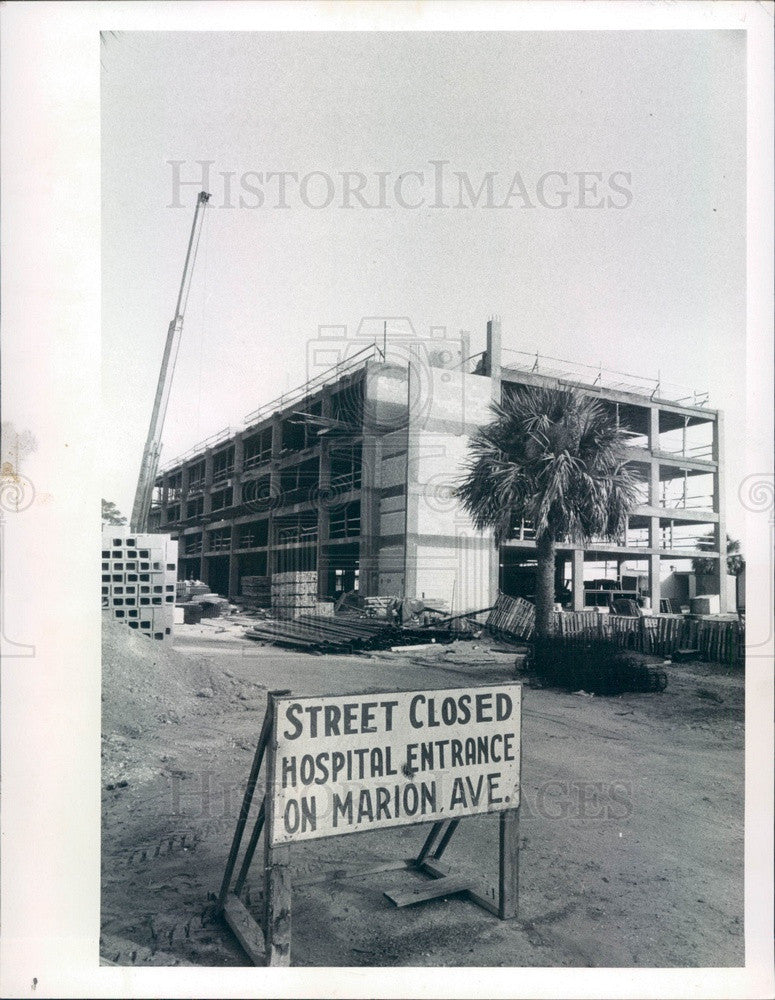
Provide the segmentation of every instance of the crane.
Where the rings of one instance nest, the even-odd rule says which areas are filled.
[[[198,196],[174,317],[169,325],[151,418],[142,458],[130,523],[132,533],[144,533],[147,529],[153,488],[156,478],[161,447],[161,438],[182,331],[185,310],[204,217],[204,211],[211,195],[203,191]]]

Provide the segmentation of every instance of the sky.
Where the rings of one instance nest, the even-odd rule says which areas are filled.
[[[734,31],[560,32],[124,33],[106,35],[102,48],[103,494],[129,515],[168,325],[173,315],[202,167],[208,160],[210,200],[196,264],[165,429],[162,463],[226,426],[238,428],[247,413],[307,378],[307,360],[322,326],[343,326],[352,338],[364,317],[407,317],[422,336],[433,326],[470,331],[472,351],[483,349],[487,317],[501,316],[504,348],[565,358],[708,390],[711,406],[724,410],[728,529],[739,537],[744,523],[736,491],[745,469],[745,37]]]

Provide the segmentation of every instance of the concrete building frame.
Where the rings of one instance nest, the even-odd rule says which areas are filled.
[[[529,525],[520,525],[497,553],[489,534],[476,531],[451,494],[464,467],[469,436],[492,416],[488,405],[518,386],[580,387],[612,412],[630,434],[631,461],[640,466],[645,490],[621,540],[558,544],[558,582],[567,575],[574,610],[597,603],[584,571],[597,561],[613,561],[619,574],[633,561],[643,567],[652,608],[658,612],[664,564],[699,556],[715,561],[714,583],[722,611],[727,611],[722,412],[708,407],[706,395],[673,390],[663,383],[502,349],[500,320],[487,322],[487,346],[483,354],[469,359],[467,336],[445,341],[443,350],[419,341],[394,357],[376,344],[358,350],[327,372],[249,415],[242,430],[218,434],[168,465],[157,477],[150,530],[172,533],[179,541],[179,575],[203,579],[216,591],[238,598],[243,575],[266,576],[293,568],[318,570],[320,599],[357,587],[362,593],[442,598],[457,610],[489,606],[500,588],[513,591],[514,568],[530,563],[536,548]]]

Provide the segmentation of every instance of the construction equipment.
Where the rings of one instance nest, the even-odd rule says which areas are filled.
[[[131,531],[137,533],[146,533],[153,489],[157,473],[161,446],[161,438],[182,331],[185,310],[204,217],[204,210],[210,198],[210,193],[201,192],[198,196],[174,318],[169,325],[149,429],[142,458],[131,518]]]

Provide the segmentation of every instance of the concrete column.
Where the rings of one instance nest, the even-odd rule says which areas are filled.
[[[202,522],[203,526],[202,541],[202,556],[200,566],[200,578],[204,583],[209,583],[209,561],[205,555],[208,546],[207,537],[207,524],[211,520],[212,506],[212,490],[214,474],[214,462],[212,449],[207,449],[204,456],[205,468],[203,499],[203,513]]]
[[[189,478],[190,466],[187,464],[181,468],[181,520],[185,520],[187,516],[187,497],[189,485]]]
[[[319,503],[317,512],[318,520],[317,562],[318,584],[318,599],[325,599],[328,595],[329,554],[328,550],[330,522],[330,502],[326,499]],[[331,470],[330,441],[325,438],[320,438],[320,458],[319,487],[321,498],[327,498],[330,490]],[[326,417],[331,417],[331,385],[325,385],[322,390],[321,401],[321,416]]]
[[[649,410],[648,444],[649,450],[653,452],[659,448],[659,407],[656,405],[652,405]]]
[[[412,598],[417,596],[418,575],[417,570],[417,535],[419,519],[419,507],[420,501],[418,488],[416,484],[417,477],[419,449],[419,429],[416,410],[412,405],[408,405],[406,461],[405,472],[405,531],[404,554],[404,596]],[[414,398],[414,382],[417,376],[411,363],[408,369],[407,392],[407,403]]]
[[[229,554],[228,597],[236,597],[239,592],[239,555],[235,553],[237,528],[233,523],[231,529],[231,538]]]
[[[502,395],[501,370],[501,324],[499,318],[494,317],[487,321],[487,336],[484,374],[491,377],[491,398],[493,402],[500,403]],[[500,572],[501,552],[498,547],[494,546],[492,556],[490,560],[490,599],[493,604],[497,599],[500,588]]]
[[[660,581],[660,566],[661,562],[659,554],[653,553],[649,555],[649,584],[651,595],[652,609],[653,613],[658,614],[660,609],[661,584]]]
[[[493,544],[491,547],[489,566],[489,600],[493,605],[497,599],[500,588],[500,574],[501,550]]]
[[[364,433],[362,444],[361,524],[359,551],[360,588],[364,596],[372,596],[377,594],[379,586],[378,552],[380,525],[380,474],[382,441],[375,433]]]
[[[501,377],[501,324],[500,319],[496,317],[492,317],[487,322],[486,354],[485,361],[484,374],[489,376],[499,381]]]
[[[359,547],[360,590],[366,596],[373,596],[379,593],[379,542],[381,523],[381,474],[383,441],[379,429],[379,398],[369,398],[371,387],[378,386],[378,380],[368,378],[373,371],[367,373],[364,387],[364,415],[362,425],[361,496],[361,529]],[[408,379],[413,379],[412,367],[410,363]]]
[[[281,450],[281,422],[279,416],[275,414],[272,419],[272,424],[270,476],[270,500],[268,524],[267,576],[271,577],[274,573],[274,558],[276,543],[275,518],[272,503],[275,497],[279,497],[280,489],[280,481],[279,458]]]
[[[713,449],[712,456],[717,465],[713,478],[713,495],[714,510],[718,515],[718,521],[715,527],[715,540],[717,549],[720,554],[718,559],[714,576],[714,586],[719,594],[720,612],[725,614],[728,610],[727,589],[726,542],[726,503],[724,465],[723,414],[720,410],[717,414],[713,429]]]
[[[649,586],[653,612],[659,614],[661,589],[660,578],[660,558],[658,551],[661,547],[660,517],[652,516],[649,520],[649,546],[652,551],[649,557]],[[659,461],[652,456],[649,469],[649,503],[654,508],[658,508],[660,504],[660,496]],[[652,451],[658,447],[658,421],[659,411],[657,407],[653,407],[649,414],[649,446]]]
[[[572,556],[572,607],[573,611],[580,611],[584,609],[584,589],[583,585],[584,563],[584,552],[582,548],[573,549]]]
[[[159,510],[159,525],[162,532],[168,523],[167,510],[167,505],[169,493],[169,478],[167,474],[164,474],[161,485],[161,502]]]
[[[660,507],[660,464],[658,459],[652,457],[650,460],[649,471],[649,505],[655,508]]]
[[[205,453],[205,471],[203,500],[204,504],[204,515],[206,516],[210,514],[212,510],[212,490],[214,475],[214,464],[213,453],[211,449],[207,449]]]
[[[328,588],[329,555],[328,550],[330,518],[330,491],[331,469],[330,441],[321,438],[320,453],[319,480],[319,499],[317,513],[317,574],[318,598],[323,600],[327,596]]]
[[[660,520],[658,516],[649,518],[649,546],[652,552],[649,556],[649,566],[648,571],[652,608],[655,614],[659,613],[661,588],[660,579],[660,557],[657,550],[661,549]],[[649,411],[648,441],[649,449],[652,454],[649,467],[649,505],[654,508],[660,508],[660,495],[659,460],[652,455],[659,447],[659,406],[652,406]]]
[[[235,552],[237,545],[238,528],[233,519],[234,510],[230,524],[231,532],[229,555],[228,586],[228,597],[236,597],[239,593],[240,588],[239,581],[239,565],[240,557]],[[241,481],[244,459],[244,437],[240,434],[235,437],[234,444],[234,467],[232,475],[232,504],[236,506],[241,503],[242,490]]]
[[[242,504],[242,484],[241,479],[244,469],[244,436],[240,434],[235,438],[234,445],[234,452],[233,491],[232,503],[236,506]]]

